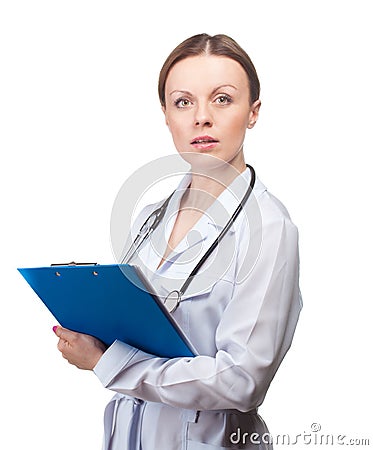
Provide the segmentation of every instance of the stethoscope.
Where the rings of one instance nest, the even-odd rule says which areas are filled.
[[[256,178],[255,172],[253,167],[247,164],[245,165],[251,170],[251,178],[249,186],[244,195],[241,201],[232,215],[218,236],[194,268],[179,290],[173,290],[168,294],[164,300],[164,304],[170,313],[174,312],[177,308],[182,300],[182,297],[192,281],[194,276],[196,275],[201,267],[211,254],[228,231],[245,205],[253,189]],[[170,200],[174,192],[164,201],[164,203],[158,208],[152,212],[141,227],[135,239],[126,254],[122,259],[121,264],[129,262],[133,256],[140,248],[144,242],[158,226],[162,220],[166,212]]]

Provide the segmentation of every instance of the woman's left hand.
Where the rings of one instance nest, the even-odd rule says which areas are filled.
[[[95,366],[102,355],[106,351],[107,347],[103,342],[92,336],[72,331],[60,326],[57,326],[52,329],[59,338],[57,349],[61,352],[63,357],[68,360],[69,363],[74,365],[80,369],[87,370],[92,370]]]

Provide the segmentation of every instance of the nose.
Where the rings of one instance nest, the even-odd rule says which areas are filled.
[[[206,104],[199,104],[197,108],[195,110],[194,125],[197,127],[211,127],[213,123],[211,112]]]

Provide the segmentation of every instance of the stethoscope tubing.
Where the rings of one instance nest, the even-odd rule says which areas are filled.
[[[192,281],[194,277],[198,272],[201,267],[213,252],[219,243],[224,237],[235,221],[250,196],[255,184],[256,176],[254,168],[247,164],[245,165],[251,170],[251,178],[249,186],[242,199],[233,214],[215,240],[193,269],[179,290],[173,290],[165,297],[164,304],[170,313],[176,310],[181,301],[181,296],[182,297]],[[174,193],[174,191],[164,202],[161,206],[150,214],[141,227],[139,232],[126,254],[122,259],[121,263],[128,263],[144,242],[158,226],[164,216],[169,202]],[[152,221],[150,225],[148,223]]]
[[[232,225],[243,208],[249,197],[253,189],[255,182],[256,176],[255,171],[253,167],[247,164],[251,172],[251,178],[249,187],[245,193],[243,198],[232,215],[231,217],[215,240],[194,268],[182,286],[179,291],[181,297],[185,292],[187,288],[188,288],[194,277],[198,272],[201,267],[208,258],[213,252],[219,243],[224,237]]]
[[[121,260],[121,265],[129,262],[134,254],[138,251],[142,244],[145,240],[157,227],[163,218],[167,208],[169,202],[174,193],[173,191],[162,205],[150,214],[141,227],[135,239],[128,250],[125,255]],[[149,226],[149,223],[152,219],[152,222]],[[153,221],[152,216],[154,219]]]

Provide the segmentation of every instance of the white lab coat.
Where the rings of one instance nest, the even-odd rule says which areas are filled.
[[[302,303],[299,287],[298,233],[285,208],[257,178],[251,198],[232,227],[190,285],[173,316],[198,351],[198,356],[167,359],[145,353],[124,343],[117,341],[106,351],[94,369],[103,386],[117,393],[105,409],[105,450],[176,450],[271,449],[266,425],[257,413],[258,406],[262,403],[270,383],[291,343]],[[133,263],[140,264],[160,296],[180,286],[219,233],[246,190],[251,176],[248,168],[219,197],[161,267],[157,268],[172,229],[183,190],[190,182],[186,175],[169,205],[166,216],[152,236],[142,247]],[[149,206],[143,210],[134,226],[135,234],[151,212],[160,204]]]

